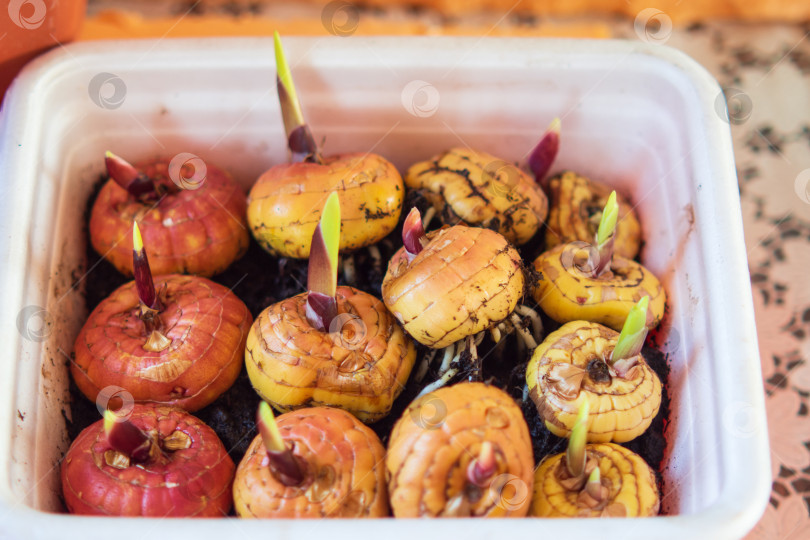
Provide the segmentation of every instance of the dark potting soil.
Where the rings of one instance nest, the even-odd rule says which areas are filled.
[[[229,288],[245,302],[255,319],[266,306],[305,291],[307,262],[274,257],[262,250],[252,238],[246,254],[223,273],[211,279]],[[516,365],[511,359],[518,358],[516,339],[512,335],[496,348],[488,335],[479,348],[482,380],[501,388],[514,397],[521,408],[530,430],[536,463],[548,455],[565,451],[566,440],[553,435],[543,424],[532,401],[522,399],[528,354],[524,354],[524,361]],[[246,371],[242,371],[235,384],[210,405],[195,414],[215,430],[237,464],[256,434],[254,417],[260,400],[249,381]],[[624,445],[639,454],[657,473],[660,485],[661,480],[660,469],[666,445],[665,432],[669,410],[669,397],[666,386],[669,370],[667,358],[659,351],[646,346],[642,354],[664,383],[662,405],[650,428],[641,436]],[[379,297],[382,279],[388,260],[401,245],[401,223],[410,208],[417,205],[424,212],[425,201],[416,194],[409,194],[399,227],[378,244],[383,263],[381,268],[376,266],[368,250],[363,249],[354,254],[357,279],[355,287]],[[114,290],[128,280],[91,248],[87,229],[87,250],[86,305],[90,311]],[[388,417],[370,426],[386,445],[394,424],[422,388],[437,378],[436,368],[440,362],[437,358],[420,384],[411,377]],[[69,435],[72,441],[86,427],[101,418],[94,403],[85,398],[71,381],[71,421],[67,421]],[[531,261],[542,252],[542,235],[538,235],[520,250],[525,261]],[[94,188],[85,212],[85,225],[89,222],[90,210],[105,179],[101,178]],[[475,377],[473,369],[468,366],[462,368],[451,384]],[[550,332],[560,326],[542,315],[545,332]],[[427,352],[426,348],[419,346],[414,372]],[[534,306],[531,297],[526,297],[527,305]],[[345,284],[345,278],[341,275],[338,283]]]

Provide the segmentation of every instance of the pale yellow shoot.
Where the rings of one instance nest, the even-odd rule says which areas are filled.
[[[613,363],[639,354],[647,334],[647,314],[649,303],[649,296],[643,296],[631,309],[627,317],[623,326],[616,345],[612,354],[611,362]]]
[[[615,231],[618,215],[618,205],[616,199],[616,192],[612,191],[608,199],[602,214],[597,233],[597,244],[600,249],[608,241]]]
[[[285,124],[288,134],[294,130],[295,128],[304,124],[304,118],[294,85],[292,76],[286,58],[278,31],[274,31],[274,43],[277,74],[278,80],[286,92],[286,98],[288,107],[282,102]],[[291,118],[287,117],[291,114]]]
[[[337,192],[332,192],[329,196],[323,209],[320,222],[320,226],[331,269],[337,269],[341,227],[341,211],[339,198]]]
[[[600,484],[601,480],[601,473],[599,467],[595,467],[589,476],[588,480],[588,484]]]
[[[261,401],[259,405],[258,416],[258,427],[266,450],[277,453],[285,451],[286,447],[285,443],[280,433],[271,408],[267,402]]]
[[[587,398],[584,394],[580,394],[583,398],[580,406],[575,424],[569,437],[569,442],[566,454],[566,461],[568,469],[572,477],[578,477],[584,474],[586,462],[586,444],[588,431],[589,409],[589,402]]]
[[[141,251],[144,249],[142,237],[138,226],[136,221],[133,221],[133,250],[137,251]]]
[[[555,133],[559,136],[561,129],[561,122],[559,117],[555,117],[549,125],[547,130],[547,134],[549,132]]]
[[[108,409],[104,411],[103,420],[104,431],[107,436],[118,421],[119,421],[118,416],[114,411]]]

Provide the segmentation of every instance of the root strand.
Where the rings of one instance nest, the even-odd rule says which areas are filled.
[[[538,313],[533,309],[523,304],[519,304],[516,308],[515,311],[519,314],[530,319],[532,327],[532,333],[536,342],[540,342],[543,337],[543,326],[542,321]]]
[[[417,397],[417,398],[440,388],[447,384],[458,372],[458,368],[451,368],[441,376],[441,378],[434,382],[424,387]]]
[[[423,217],[423,230],[427,231],[429,225],[436,213],[436,209],[432,206],[427,209]]]
[[[353,286],[356,285],[356,278],[355,263],[354,258],[351,254],[343,258],[343,267],[344,277],[347,283]]]
[[[432,349],[423,359],[418,368],[414,376],[415,382],[421,382],[424,378],[428,370],[429,366],[432,362],[436,355],[437,351],[436,349]]]
[[[373,261],[373,267],[374,271],[381,274],[382,272],[382,257],[379,249],[376,245],[368,246],[368,251]]]

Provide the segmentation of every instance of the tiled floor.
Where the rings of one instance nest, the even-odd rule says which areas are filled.
[[[740,186],[745,231],[765,386],[774,479],[771,501],[762,520],[748,538],[766,539],[810,538],[810,449],[810,417],[808,411],[810,386],[810,187],[810,27],[783,25],[761,25],[708,24],[674,32],[667,43],[688,53],[715,75],[726,90]]]

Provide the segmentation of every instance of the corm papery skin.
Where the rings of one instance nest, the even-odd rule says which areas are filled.
[[[178,430],[190,436],[190,447],[171,451],[163,450],[165,458],[120,469],[107,464],[104,455],[110,449],[101,420],[84,429],[73,442],[62,463],[61,476],[64,499],[69,512],[77,514],[96,515],[161,517],[220,517],[227,515],[232,503],[231,487],[235,466],[215,432],[196,417],[174,407],[135,404],[128,420],[159,442]]]
[[[527,174],[514,165],[484,152],[461,148],[453,148],[428,160],[411,165],[404,177],[407,188],[420,190],[438,210],[440,216],[446,216],[446,205],[450,210],[449,214],[457,216],[458,220],[444,221],[449,225],[455,225],[459,220],[468,225],[495,229],[515,245],[521,245],[529,241],[543,224],[548,211],[548,200],[540,186]]]
[[[366,293],[350,287],[338,286],[336,295],[338,315],[327,331],[315,330],[306,318],[306,292],[269,306],[257,317],[248,337],[245,358],[248,374],[256,391],[277,410],[288,411],[302,407],[323,405],[345,409],[365,422],[372,422],[387,415],[406,382],[414,364],[416,353],[414,344],[380,300]]]
[[[599,219],[612,190],[606,185],[576,174],[570,170],[549,179],[549,195],[551,204],[546,225],[546,249],[550,250],[560,244],[577,241],[593,244],[599,224]],[[614,235],[614,253],[627,259],[634,259],[639,252],[641,241],[641,226],[632,205],[617,191],[618,218]]]
[[[412,402],[395,425],[390,437],[386,461],[391,506],[395,517],[524,517],[529,509],[534,461],[529,430],[521,411],[511,396],[497,388],[480,383],[464,382],[429,393]],[[469,489],[467,470],[472,460],[478,456],[484,440],[493,444],[496,468],[488,485]],[[453,501],[458,497],[466,498],[464,502]],[[459,513],[459,506],[465,510]]]
[[[169,158],[160,158],[134,165],[137,169],[171,190],[158,201],[142,203],[111,179],[107,181],[100,191],[92,209],[89,228],[93,248],[126,276],[132,276],[132,222],[137,221],[147,250],[151,269],[154,275],[177,273],[211,276],[221,272],[247,251],[249,240],[246,221],[246,197],[241,187],[224,171],[211,164],[206,164],[206,175],[197,189],[179,189],[168,176]]]
[[[341,228],[340,251],[352,250],[371,245],[379,241],[394,229],[398,222],[405,193],[402,178],[393,164],[376,154],[362,153],[352,153],[326,157],[323,164],[304,162],[278,165],[263,173],[249,193],[247,217],[252,233],[260,245],[272,255],[295,258],[308,258],[313,234],[320,220],[324,203],[331,192],[338,192],[341,210]]]
[[[301,409],[280,415],[276,420],[282,437],[291,449],[304,473],[304,481],[298,486],[285,486],[272,473],[268,463],[267,453],[259,435],[254,439],[237,469],[233,490],[236,512],[241,517],[276,518],[383,517],[388,515],[388,501],[385,480],[384,457],[385,451],[377,435],[351,414],[340,409],[321,407]]]
[[[611,443],[586,444],[587,463],[586,474],[590,473],[594,467],[599,466],[602,486],[607,487],[607,496],[600,508],[589,508],[578,503],[581,491],[569,489],[560,483],[560,478],[566,478],[567,473],[564,453],[548,457],[541,462],[535,473],[532,503],[530,515],[534,517],[645,517],[657,515],[660,507],[660,497],[654,472],[642,458],[631,451],[619,445]]]
[[[460,225],[441,229],[427,235],[429,241],[422,251],[410,262],[403,247],[390,260],[382,286],[382,296],[386,306],[414,339],[431,348],[443,348],[470,335],[475,334],[508,317],[523,296],[525,282],[519,254],[502,235],[491,230]]]
[[[588,372],[589,362],[609,360],[619,337],[619,333],[599,324],[573,320],[552,333],[535,350],[527,367],[526,378],[530,395],[547,427],[557,436],[568,437],[576,422],[582,401],[587,400],[589,404],[588,430],[587,441],[592,442],[627,442],[644,433],[658,413],[662,398],[662,386],[659,378],[640,354],[637,363],[623,378],[613,373],[609,382],[594,381]],[[578,393],[559,378],[571,367],[585,370]]]
[[[139,316],[139,301],[134,281],[122,285],[96,307],[79,333],[74,346],[75,357],[71,365],[71,372],[78,387],[89,399],[95,401],[100,391],[108,386],[120,386],[127,390],[137,402],[155,402],[177,406],[192,412],[212,402],[234,383],[242,367],[242,357],[252,317],[244,303],[225,287],[202,277],[176,275],[155,277],[156,291],[165,290],[160,318],[163,324],[162,332],[172,343],[162,352],[149,352],[142,347],[149,336]]]
[[[663,317],[666,303],[666,292],[657,277],[639,263],[613,254],[610,270],[597,277],[589,276],[589,270],[598,256],[594,250],[584,248],[581,243],[574,242],[560,245],[538,256],[533,265],[539,278],[533,285],[532,295],[543,311],[554,320],[561,323],[580,320],[600,323],[619,332],[632,308],[643,296],[650,296],[647,314],[647,327],[652,328],[658,325]],[[591,260],[585,261],[590,253]]]

